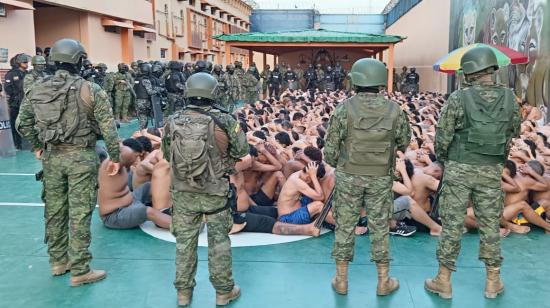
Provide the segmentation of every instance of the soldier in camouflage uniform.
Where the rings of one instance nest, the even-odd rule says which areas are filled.
[[[445,164],[445,168],[440,195],[440,213],[443,229],[437,251],[437,258],[439,262],[439,272],[435,278],[426,280],[424,288],[444,298],[452,298],[451,272],[456,270],[456,259],[460,251],[460,245],[467,204],[471,201],[479,226],[480,240],[479,259],[485,263],[487,274],[485,293],[486,298],[494,298],[505,289],[500,278],[500,267],[502,263],[499,230],[499,223],[503,210],[503,194],[501,190],[501,177],[511,139],[518,136],[521,122],[519,108],[515,102],[516,98],[512,90],[496,84],[492,80],[492,76],[498,68],[498,63],[494,52],[488,47],[477,47],[464,54],[461,60],[461,67],[465,75],[468,86],[451,94],[447,104],[443,107],[437,128],[435,150],[439,161]]]
[[[138,62],[135,61],[131,63],[129,72],[131,75],[133,79],[137,78],[139,74],[139,66]]]
[[[115,119],[120,120],[123,122],[128,122],[128,112],[132,99],[132,89],[134,82],[132,77],[128,70],[128,66],[121,62],[118,66],[118,72],[114,74],[113,79],[114,79],[115,103]]]
[[[241,81],[238,77],[235,70],[234,66],[230,64],[226,67],[226,72],[223,79],[226,89],[226,99],[223,103],[224,107],[229,111],[232,112],[235,107],[235,105],[238,101],[243,92],[242,89]]]
[[[32,87],[35,82],[42,78],[46,76],[45,70],[46,66],[46,59],[42,56],[33,56],[31,62],[34,68],[30,72],[25,75],[23,86],[24,92],[27,93]]]
[[[296,75],[296,81],[298,85],[298,89],[304,89],[303,79],[304,77],[304,71],[301,67],[301,65],[302,64],[298,63],[295,70],[294,71]]]
[[[104,85],[107,72],[108,69],[106,64],[102,63],[100,63],[95,67],[97,72],[95,79],[95,81],[100,87],[104,88]]]
[[[323,91],[325,82],[324,83],[325,73],[321,64],[317,64],[317,67],[315,71],[318,83],[317,85],[320,91]]]
[[[106,277],[105,271],[91,269],[89,265],[92,257],[88,249],[91,241],[90,227],[92,214],[96,204],[98,160],[95,148],[97,137],[102,134],[112,161],[109,166],[110,172],[117,173],[119,168],[119,139],[107,95],[98,85],[86,81],[79,76],[79,70],[85,51],[80,42],[70,39],[62,39],[54,44],[51,50],[50,57],[57,65],[56,75],[47,77],[36,83],[25,98],[16,125],[22,136],[29,141],[36,156],[43,163],[43,198],[45,205],[46,242],[50,259],[51,271],[54,276],[62,275],[71,270],[72,275],[70,282],[73,287],[97,281]],[[65,130],[60,132],[59,127]]]
[[[178,305],[189,306],[193,290],[196,284],[194,279],[197,268],[197,244],[201,223],[205,215],[208,227],[208,253],[210,280],[216,290],[216,305],[225,305],[240,296],[240,288],[235,285],[232,275],[231,243],[228,234],[232,226],[232,219],[227,198],[229,194],[229,176],[236,161],[248,154],[248,144],[238,122],[230,115],[212,107],[217,82],[211,75],[204,73],[195,73],[186,82],[188,107],[170,117],[164,131],[162,147],[165,158],[170,161],[172,172],[172,196],[173,204],[172,231],[176,239],[176,278],[174,284],[178,292]],[[217,142],[219,133],[228,139],[223,145]],[[202,157],[196,156],[196,151],[207,151]],[[188,156],[197,157],[197,160],[186,160]],[[201,168],[202,163],[208,164],[209,168]],[[205,160],[200,163],[194,163],[198,160]]]
[[[216,89],[215,97],[215,101],[219,104],[220,104],[220,107],[225,107],[226,105],[225,103],[227,99],[226,90],[227,92],[226,87],[224,81],[224,76],[223,67],[220,65],[214,65],[213,68],[211,75],[218,81],[218,85]]]
[[[262,94],[264,98],[265,98],[267,94],[266,93],[268,89],[268,84],[270,77],[271,79],[271,74],[270,65],[266,64],[264,69],[261,73],[260,76],[262,79]]]
[[[360,215],[360,211],[365,205],[368,215],[368,227],[370,231],[371,249],[371,260],[375,262],[378,274],[377,295],[388,295],[397,289],[399,284],[396,278],[389,278],[389,226],[393,205],[392,183],[397,150],[405,151],[410,140],[410,130],[407,117],[400,109],[397,103],[387,100],[378,91],[387,85],[387,70],[383,63],[374,59],[360,59],[353,66],[349,76],[357,94],[338,106],[331,118],[324,149],[326,162],[336,167],[336,182],[334,198],[333,212],[336,223],[334,248],[332,254],[336,262],[336,275],[331,284],[338,294],[347,294],[348,286],[348,263],[353,260],[355,239],[354,230]]]
[[[253,103],[259,100],[259,97],[257,89],[258,80],[255,78],[254,74],[254,70],[250,67],[242,80],[242,86],[244,99],[244,103]]]
[[[114,92],[115,78],[114,80],[115,73],[113,72],[107,72],[105,76],[104,82],[102,87],[106,92],[108,95],[111,106],[114,115],[115,112],[114,97]]]
[[[134,89],[135,94],[136,92],[136,110],[139,122],[140,129],[144,129],[147,128],[149,119],[152,115],[152,104],[151,97],[157,93],[151,82],[151,74],[152,68],[150,64],[145,63],[140,66],[139,73],[135,82]]]
[[[243,68],[243,66],[242,62],[238,61],[236,61],[234,62],[235,72],[239,75],[240,75],[244,76],[245,72]]]

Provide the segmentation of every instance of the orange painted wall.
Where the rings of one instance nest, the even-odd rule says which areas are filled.
[[[43,2],[51,4],[58,5],[81,10],[120,18],[130,20],[136,21],[147,24],[153,24],[152,5],[150,2],[143,0],[44,0]]]

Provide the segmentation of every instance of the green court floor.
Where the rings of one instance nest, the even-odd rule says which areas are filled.
[[[336,307],[454,307],[464,308],[491,307],[550,307],[550,272],[547,267],[550,256],[550,238],[538,229],[525,236],[512,235],[503,240],[504,265],[502,271],[506,289],[504,295],[495,300],[485,300],[483,296],[484,280],[484,266],[477,258],[479,236],[474,233],[464,236],[458,271],[453,277],[454,299],[445,301],[425,292],[423,288],[424,279],[432,276],[437,270],[435,255],[437,239],[425,234],[417,234],[410,238],[391,237],[392,274],[400,279],[401,287],[395,294],[387,297],[375,296],[376,274],[374,264],[369,261],[369,236],[357,238],[356,257],[350,268],[350,290],[347,296],[336,295],[331,289],[330,281],[334,273],[334,264],[330,256],[334,238],[332,232],[317,238],[284,244],[238,248],[233,248],[233,270],[236,281],[242,288],[242,297],[229,307],[269,308]],[[98,283],[77,288],[70,288],[68,275],[54,278],[50,276],[46,247],[43,243],[44,226],[40,195],[41,184],[34,181],[33,174],[41,168],[31,154],[19,152],[16,157],[0,159],[0,290],[0,307],[99,307],[103,308],[136,307],[176,307],[176,292],[172,284],[175,272],[174,258],[175,248],[174,244],[151,237],[139,229],[119,231],[109,230],[103,227],[97,214],[94,215],[92,230],[93,237],[91,249],[94,257],[92,266],[109,271],[107,279]],[[192,307],[214,307],[215,293],[208,280],[206,248],[199,248],[199,266]],[[128,136],[135,127],[135,123],[121,128],[121,135]]]

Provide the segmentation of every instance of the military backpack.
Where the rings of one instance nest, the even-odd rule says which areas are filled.
[[[32,106],[35,117],[35,127],[38,132],[38,138],[44,145],[49,144],[72,144],[87,147],[95,146],[95,144],[99,130],[97,123],[93,117],[93,104],[91,100],[91,90],[84,79],[78,76],[68,75],[66,78],[57,76],[49,76],[36,83],[28,95]]]
[[[215,124],[224,130],[226,129],[212,112],[189,108],[176,113],[168,122],[170,146],[170,159],[172,166],[171,170],[172,174],[172,187],[174,191],[185,192],[202,193],[212,195],[227,196],[229,186],[229,182],[226,169],[222,161],[221,153],[216,143],[215,132]]]

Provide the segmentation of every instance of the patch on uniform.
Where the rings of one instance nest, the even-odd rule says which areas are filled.
[[[13,79],[15,81],[19,80],[19,76],[14,76]]]
[[[11,80],[7,79],[6,82],[7,83],[11,83]]]
[[[240,124],[238,123],[237,123],[234,130],[235,134],[238,134],[240,132],[241,128]]]

